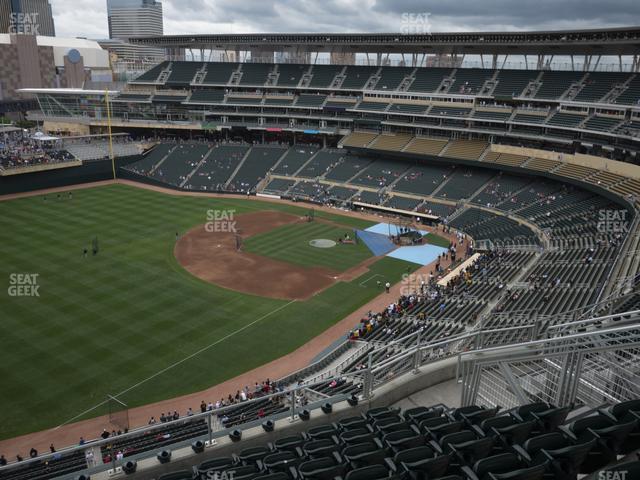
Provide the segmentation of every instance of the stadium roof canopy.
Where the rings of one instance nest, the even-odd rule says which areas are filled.
[[[417,54],[444,54],[463,55],[467,54],[502,55],[629,55],[636,56],[640,54],[640,27],[632,27],[580,30],[510,32],[488,32],[413,34],[391,33],[277,33],[189,35],[171,35],[131,38],[131,43],[162,48],[179,49],[249,50],[254,49],[295,49],[299,51],[318,52],[394,53]]]

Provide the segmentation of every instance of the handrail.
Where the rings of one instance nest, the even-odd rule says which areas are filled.
[[[460,352],[459,355],[460,358],[471,355],[480,354],[485,355],[501,351],[512,350],[516,348],[529,347],[540,345],[546,345],[559,343],[565,345],[569,342],[575,340],[615,333],[629,331],[634,329],[640,331],[640,325],[625,325],[602,329],[595,331],[574,333],[569,335],[542,339],[532,341],[486,348],[465,352]]]

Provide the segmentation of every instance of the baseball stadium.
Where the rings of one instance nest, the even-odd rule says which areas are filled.
[[[37,102],[28,117],[41,126],[35,151],[27,149],[21,129],[6,129],[0,164],[0,276],[3,282],[0,411],[0,479],[311,480],[640,480],[640,221],[640,27],[581,30],[503,32],[230,34],[145,36],[130,42],[165,52],[165,59],[116,89],[22,88],[21,94]]]

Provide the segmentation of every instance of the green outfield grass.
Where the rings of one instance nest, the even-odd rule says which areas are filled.
[[[234,209],[239,213],[271,209],[304,215],[308,208],[242,199],[215,199],[200,197],[180,197],[119,185],[75,191],[72,198],[52,195],[0,202],[0,287],[0,317],[2,321],[2,346],[0,350],[0,439],[59,425],[103,402],[107,394],[116,395],[131,407],[203,389],[289,353],[380,293],[375,280],[394,282],[415,265],[388,257],[376,262],[367,273],[349,283],[338,283],[306,302],[291,302],[257,297],[222,289],[193,277],[178,265],[173,255],[175,235],[207,221],[207,209]],[[9,295],[9,287],[15,273],[37,274],[38,297]],[[316,212],[316,216],[353,228],[367,228],[371,223],[360,219]],[[98,236],[100,254],[83,258],[82,252]],[[105,405],[78,417],[85,418],[107,413]]]
[[[354,239],[354,233],[352,228],[338,226],[320,221],[287,225],[249,238],[244,242],[243,248],[245,251],[308,267],[320,266],[341,272],[357,265],[373,255],[363,242],[356,244],[339,244],[330,248],[319,248],[311,246],[309,242],[315,239],[328,239],[336,242],[346,234]]]

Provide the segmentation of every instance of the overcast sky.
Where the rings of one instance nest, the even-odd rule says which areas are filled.
[[[336,32],[400,32],[407,28],[423,29],[422,13],[429,13],[428,25],[431,32],[593,28],[640,25],[640,0],[445,0],[187,0],[163,0],[165,34],[267,32],[304,32],[313,31]],[[107,38],[106,0],[50,0],[53,8],[57,35],[69,37]]]

